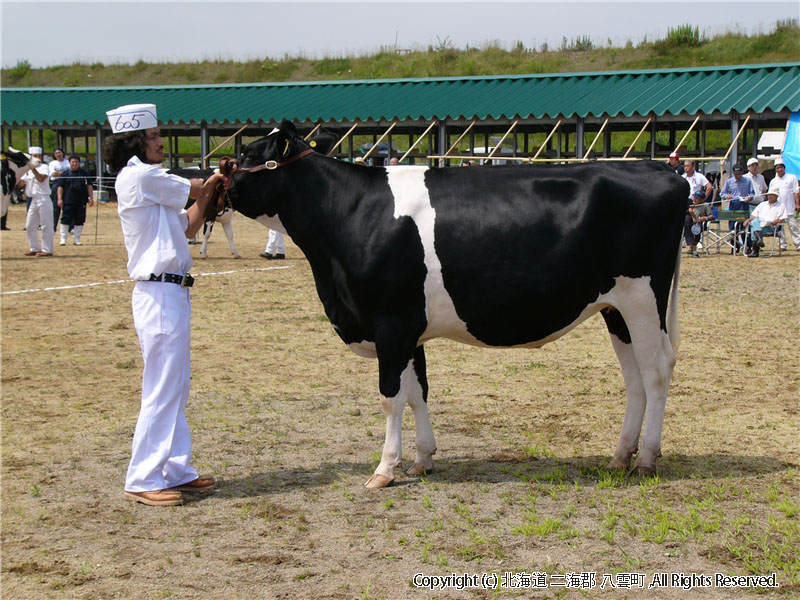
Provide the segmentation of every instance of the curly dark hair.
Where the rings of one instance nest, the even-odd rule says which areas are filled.
[[[146,137],[144,131],[135,131],[113,135],[109,137],[103,142],[102,155],[104,161],[109,167],[112,174],[117,174],[121,169],[125,167],[129,159],[134,155],[144,162],[146,162]]]

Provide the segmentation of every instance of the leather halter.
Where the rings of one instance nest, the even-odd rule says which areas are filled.
[[[229,176],[242,173],[252,173],[264,170],[274,170],[280,167],[286,166],[303,158],[315,152],[315,150],[309,148],[283,161],[278,161],[272,160],[268,161],[262,165],[248,168],[240,168],[236,159],[223,158],[220,162],[220,170],[223,171],[222,162],[224,161],[233,163],[233,168],[231,171]]]

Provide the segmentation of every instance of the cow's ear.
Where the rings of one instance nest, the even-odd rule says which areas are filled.
[[[293,138],[297,136],[296,128],[292,122],[284,119],[278,127],[278,129],[289,137]]]

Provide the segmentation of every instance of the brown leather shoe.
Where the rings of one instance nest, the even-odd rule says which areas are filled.
[[[33,256],[37,255],[37,253],[39,252],[30,250],[23,253],[26,256]]]
[[[171,506],[183,504],[182,494],[178,491],[168,490],[157,490],[155,491],[136,492],[124,491],[125,498],[137,502],[152,506]]]
[[[216,488],[216,481],[214,477],[199,477],[192,481],[168,489],[180,492],[184,492],[203,493],[208,492]]]
[[[43,252],[37,252],[36,255],[38,257],[42,257],[53,256],[53,253]]]

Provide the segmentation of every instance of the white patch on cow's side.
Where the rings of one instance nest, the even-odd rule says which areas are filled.
[[[375,343],[368,341],[363,341],[358,343],[352,343],[348,344],[348,348],[353,352],[359,356],[372,359],[377,358],[377,353]],[[334,324],[334,329],[338,331],[338,327]]]
[[[396,169],[386,169],[388,180],[395,204],[394,217],[399,218],[403,216],[411,217],[418,229],[424,251],[424,261],[427,271],[424,287],[426,306],[427,327],[420,339],[420,343],[439,337],[444,337],[472,345],[484,345],[467,331],[466,323],[458,317],[452,299],[444,286],[441,263],[435,251],[434,236],[434,227],[436,216],[424,180],[427,167],[404,167]]]
[[[280,131],[276,126],[267,136],[268,137]]]
[[[270,229],[278,231],[285,234],[287,233],[284,227],[277,214],[271,217],[265,214],[253,219],[257,222]]]

